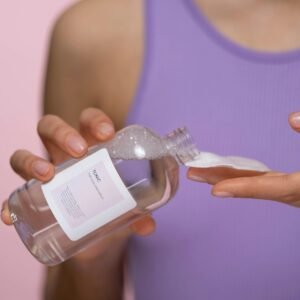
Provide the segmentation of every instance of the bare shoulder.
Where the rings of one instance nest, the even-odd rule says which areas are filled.
[[[54,83],[56,75],[66,74],[70,78],[78,78],[77,82],[83,90],[79,92],[85,96],[85,102],[79,103],[78,107],[82,108],[93,105],[103,109],[115,122],[117,127],[121,127],[133,97],[138,79],[142,57],[143,44],[142,40],[143,30],[143,0],[84,0],[76,3],[61,14],[55,23],[51,37],[48,67],[48,76],[54,84],[48,84],[52,90],[56,89]],[[47,98],[47,81],[46,83],[46,100]],[[55,101],[52,96],[51,101]]]
[[[141,16],[141,10],[142,0],[84,0],[78,2],[65,11],[57,20],[53,32],[54,38],[63,38],[63,41],[74,49],[81,46],[83,47],[91,45],[92,41],[94,46],[111,40],[115,37],[125,36],[130,34],[129,28],[134,28],[136,24],[135,24]]]

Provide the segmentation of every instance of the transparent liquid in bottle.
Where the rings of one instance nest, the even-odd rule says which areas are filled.
[[[178,174],[179,164],[193,159],[198,153],[186,129],[177,129],[166,137],[162,138],[144,127],[134,125],[126,128],[117,133],[113,140],[103,144],[92,147],[88,152],[88,156],[104,148],[108,151],[114,165],[125,186],[136,203],[135,207],[97,229],[77,240],[71,240],[62,228],[50,208],[41,187],[42,183],[36,180],[31,180],[12,194],[9,199],[9,207],[13,223],[22,240],[33,256],[43,264],[52,265],[58,264],[85,249],[109,234],[131,223],[144,215],[165,204],[174,194],[178,186]],[[57,173],[62,172],[79,160],[71,159],[57,167]]]

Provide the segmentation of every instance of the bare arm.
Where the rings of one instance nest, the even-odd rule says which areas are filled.
[[[88,36],[84,39],[83,35],[77,32],[81,23],[80,19],[76,20],[80,16],[76,9],[72,9],[59,20],[54,29],[50,45],[49,58],[45,83],[45,95],[44,110],[45,114],[54,114],[59,116],[75,128],[79,127],[78,121],[81,112],[85,107],[92,106],[99,103],[93,85],[93,74],[94,70],[93,51],[88,45]],[[105,249],[100,258],[97,254],[94,258],[88,259],[74,258],[56,267],[48,268],[45,290],[45,299],[49,300],[54,299],[120,299],[122,287],[122,261],[124,242],[115,243],[114,251],[106,253]]]
[[[94,62],[96,58],[88,43],[89,36],[84,37],[78,31],[81,24],[79,17],[78,9],[72,9],[59,19],[54,29],[50,45],[48,66],[45,80],[44,109],[44,114],[54,114],[59,116],[73,127],[79,130],[80,126],[79,122],[81,111],[85,108],[91,106],[101,106],[99,95],[95,90],[93,77],[95,70]],[[97,299],[121,299],[122,285],[122,260],[126,237],[125,236],[112,242],[108,240],[98,245],[93,249],[57,266],[48,268],[46,277],[44,295],[47,300],[62,299],[66,300]],[[55,163],[65,159],[63,153],[61,157],[55,156]],[[96,141],[94,139],[88,143],[90,144]],[[107,250],[113,246],[113,250]]]
[[[142,63],[143,49],[143,0],[86,0],[80,2],[63,14],[57,22],[54,28],[49,49],[49,57],[45,81],[44,98],[44,111],[61,117],[73,126],[77,127],[80,113],[84,108],[92,106],[102,109],[112,120],[116,129],[122,128],[135,93]]]
[[[116,47],[122,48],[124,44],[117,44],[124,30],[130,31],[130,24],[120,29],[119,21],[129,22],[131,11],[126,12],[124,5],[133,5],[135,1],[127,1],[118,8],[123,12],[121,17],[117,11],[120,1],[103,1],[99,4],[92,0],[85,3],[79,3],[65,13],[58,21],[54,29],[50,45],[48,66],[45,80],[44,107],[45,114],[56,114],[76,129],[80,128],[79,120],[83,122],[81,113],[84,108],[92,106],[100,108],[106,112],[112,119],[117,128],[122,126],[135,85],[139,65],[127,67],[131,57],[137,56],[121,49],[116,52]],[[123,283],[122,272],[123,259],[126,242],[130,232],[128,230],[119,233],[103,241],[86,252],[58,266],[48,269],[45,290],[45,300],[62,299],[66,300],[121,299]],[[86,138],[89,144],[95,143],[98,139],[87,134]],[[102,138],[106,139],[105,125]],[[57,161],[63,160],[63,157],[58,157]],[[118,84],[112,87],[112,82]],[[118,95],[116,88],[120,90]]]
[[[62,161],[68,157],[79,157],[85,154],[89,145],[110,139],[114,132],[113,123],[116,129],[122,127],[134,93],[139,72],[142,52],[141,25],[141,0],[87,0],[81,1],[61,16],[54,28],[49,49],[49,57],[45,81],[44,110],[47,115],[42,118],[38,125],[38,133],[47,150],[52,163],[25,150],[18,150],[11,156],[11,166],[16,173],[26,180],[34,178],[43,182],[51,179],[54,175],[54,164]],[[45,284],[44,299],[49,300],[99,300],[103,299],[108,300],[121,299],[123,285],[122,270],[124,252],[128,238],[132,234],[147,235],[153,231],[155,224],[152,218],[148,216],[137,221],[129,227],[109,236],[65,263],[48,269]],[[2,221],[8,225],[12,225],[6,200],[1,215]]]

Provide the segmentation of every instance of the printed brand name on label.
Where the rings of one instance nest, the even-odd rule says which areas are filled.
[[[98,174],[96,169],[94,169],[93,168],[92,173],[97,181],[97,182],[101,182],[100,176]]]

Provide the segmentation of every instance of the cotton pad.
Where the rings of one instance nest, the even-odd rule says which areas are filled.
[[[243,157],[235,156],[221,156],[213,153],[207,152],[201,152],[191,161],[185,163],[186,166],[191,167],[199,168],[222,167],[227,167],[242,170],[247,170],[265,172],[271,170],[267,166],[260,162],[259,161]]]

